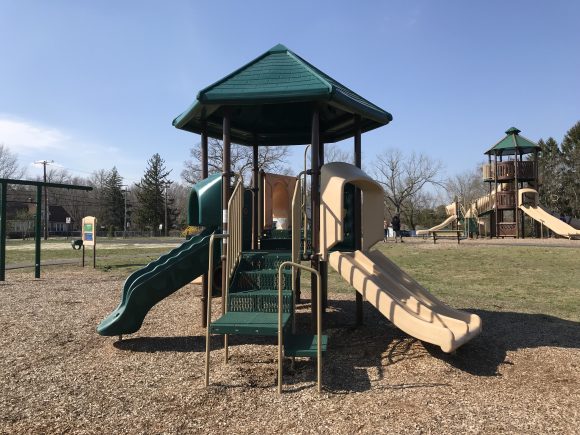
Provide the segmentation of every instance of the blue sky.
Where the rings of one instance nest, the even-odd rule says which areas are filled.
[[[128,182],[138,181],[151,154],[159,151],[177,180],[191,147],[199,143],[199,136],[172,128],[171,121],[192,103],[198,91],[281,42],[330,75],[394,115],[393,123],[363,136],[363,161],[369,164],[377,153],[389,147],[425,153],[444,162],[448,175],[470,169],[483,159],[483,152],[500,138],[512,124],[533,140],[552,135],[559,140],[580,117],[580,25],[580,1],[378,1],[374,2],[306,1],[277,2],[273,1],[50,1],[0,0],[0,142],[8,146],[28,168],[29,178],[41,173],[29,163],[49,158],[78,176],[115,165]],[[297,169],[303,147],[295,151]],[[350,151],[351,143],[340,144]]]

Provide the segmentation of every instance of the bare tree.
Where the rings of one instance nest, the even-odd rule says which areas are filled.
[[[258,160],[260,169],[272,172],[287,173],[287,159],[289,155],[289,149],[285,146],[259,146]],[[231,166],[234,173],[246,180],[250,178],[253,162],[253,147],[244,145],[232,144],[231,149]],[[185,162],[185,167],[181,174],[183,180],[192,185],[201,179],[201,148],[199,145],[193,147],[190,151],[191,159]],[[210,174],[222,171],[223,153],[223,145],[222,141],[216,139],[210,138],[208,145],[208,168]]]
[[[23,177],[25,173],[25,170],[19,166],[17,156],[13,153],[10,150],[6,145],[0,143],[0,178],[7,178],[18,179]]]
[[[457,196],[460,202],[466,206],[470,206],[474,201],[488,193],[485,188],[485,183],[483,183],[481,170],[479,165],[473,169],[462,172],[451,177],[444,182],[449,201],[454,201]]]
[[[394,208],[395,213],[399,214],[404,206],[406,202],[411,202],[419,198],[419,193],[428,185],[439,186],[443,184],[439,177],[439,173],[442,168],[442,164],[438,161],[432,159],[426,155],[413,153],[407,156],[397,149],[390,149],[377,156],[373,172],[378,182],[384,187],[385,195],[385,201]]]
[[[325,163],[338,162],[342,162],[353,163],[354,161],[352,154],[342,149],[335,144],[325,144],[324,149]]]

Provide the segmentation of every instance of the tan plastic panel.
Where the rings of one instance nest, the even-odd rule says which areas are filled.
[[[262,189],[263,195],[262,199],[263,209],[263,228],[272,228],[275,219],[279,220],[283,229],[291,228],[291,210],[292,198],[296,182],[296,177],[269,173],[264,173],[262,181],[263,182]]]
[[[368,250],[375,244],[383,239],[383,190],[379,183],[374,180],[359,168],[353,165],[342,162],[334,162],[322,166],[321,170],[320,241],[321,256],[323,260],[327,257],[329,249],[344,239],[343,221],[344,217],[344,187],[346,183],[350,183],[362,190],[362,250]]]
[[[576,237],[580,237],[580,230],[576,229],[568,224],[562,221],[545,210],[541,207],[524,206],[520,206],[520,209],[524,211],[528,216],[541,223],[552,231],[558,235],[569,238]]]
[[[398,328],[417,339],[437,345],[445,352],[450,353],[479,334],[482,328],[479,316],[454,309],[441,302],[380,252],[376,251],[366,254],[360,251],[353,253],[332,252],[329,256],[329,263],[337,272]]]

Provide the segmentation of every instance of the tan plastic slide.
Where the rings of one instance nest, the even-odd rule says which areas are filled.
[[[520,208],[522,210],[533,219],[541,223],[558,235],[569,238],[580,237],[580,230],[578,230],[549,213],[540,206],[521,205]]]
[[[444,228],[448,225],[453,222],[457,219],[457,217],[454,213],[454,215],[449,216],[444,222],[429,229],[416,231],[417,236],[418,235],[427,235],[431,232],[440,230]]]
[[[334,269],[399,329],[420,340],[437,345],[446,353],[453,351],[476,336],[481,332],[481,319],[477,315],[453,309],[437,299],[416,281],[408,275],[379,251],[372,251],[366,254],[361,251],[344,253],[335,251],[329,255],[329,262]]]

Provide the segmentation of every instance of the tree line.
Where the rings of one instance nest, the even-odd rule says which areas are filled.
[[[201,179],[201,151],[198,144],[190,149],[190,159],[185,162],[181,175],[182,183],[169,180],[171,170],[167,169],[164,159],[157,153],[150,158],[139,182],[127,186],[116,167],[94,171],[89,177],[72,176],[66,169],[50,168],[47,172],[47,181],[51,182],[89,185],[95,189],[91,192],[49,189],[49,204],[63,205],[72,217],[77,229],[83,216],[92,215],[97,217],[101,225],[112,231],[127,229],[157,231],[164,227],[167,213],[167,229],[183,229],[187,223],[187,206],[190,187]],[[384,218],[389,221],[396,213],[409,228],[430,227],[446,218],[445,206],[456,198],[466,205],[487,193],[482,178],[480,165],[449,177],[443,177],[443,163],[429,156],[419,153],[405,153],[398,149],[388,149],[378,154],[364,169],[380,183],[384,190]],[[566,133],[560,144],[554,138],[540,139],[539,168],[541,176],[540,202],[553,212],[580,217],[580,121]],[[259,148],[259,168],[264,171],[286,174],[292,173],[288,160],[290,156],[288,147],[264,147]],[[252,147],[233,144],[231,152],[232,171],[248,185],[251,179],[252,161]],[[5,145],[0,144],[0,178],[20,178],[26,172],[19,166],[16,158]],[[223,149],[222,141],[210,139],[208,149],[209,173],[221,172]],[[331,144],[325,144],[325,162],[342,161],[353,162],[353,155]],[[13,186],[8,194],[21,198],[33,198],[33,191],[22,186]]]
[[[545,139],[540,139],[538,143],[542,149],[539,156],[539,167],[542,185],[539,192],[540,202],[550,210],[566,216],[580,217],[580,120],[568,130],[560,143],[552,137]]]

